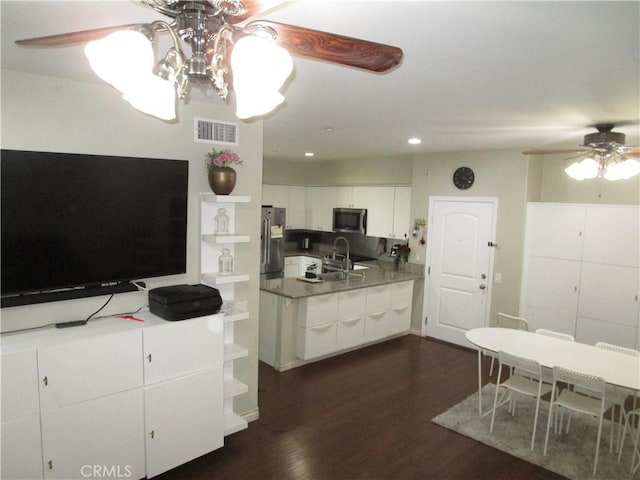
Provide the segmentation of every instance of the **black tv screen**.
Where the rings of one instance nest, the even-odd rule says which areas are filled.
[[[186,256],[188,169],[188,161],[8,150],[1,150],[1,291],[4,303],[5,297],[81,287],[92,287],[186,272]]]

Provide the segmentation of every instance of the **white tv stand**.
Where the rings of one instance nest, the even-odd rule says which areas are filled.
[[[222,446],[225,432],[223,406],[224,316],[219,314],[176,322],[165,321],[147,312],[134,314],[144,322],[111,317],[90,321],[87,325],[61,329],[53,327],[2,335],[2,478],[75,479],[101,477],[133,478],[152,477]]]

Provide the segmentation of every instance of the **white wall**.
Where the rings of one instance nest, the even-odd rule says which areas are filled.
[[[232,110],[216,98],[212,104],[179,102],[179,121],[169,123],[144,115],[128,105],[118,92],[105,84],[88,84],[3,70],[1,87],[2,115],[2,148],[176,159],[189,160],[188,237],[187,274],[147,280],[148,287],[199,282],[199,191],[210,191],[204,166],[204,155],[212,146],[193,142],[193,116],[237,122]],[[250,273],[251,281],[237,289],[236,298],[248,301],[252,319],[237,328],[241,343],[250,349],[249,359],[237,362],[236,373],[250,387],[250,394],[237,398],[237,412],[250,411],[257,408],[258,316],[259,294],[259,242],[252,242],[248,258],[236,259],[238,267]],[[240,123],[240,146],[234,149],[244,161],[244,165],[237,168],[238,180],[234,193],[253,196],[249,214],[237,220],[237,229],[258,238],[259,234],[262,173],[262,122]],[[1,331],[6,331],[86,318],[103,304],[108,297],[96,297],[88,299],[71,300],[31,306],[14,307],[2,309]],[[134,310],[146,304],[147,296],[143,293],[118,294],[100,315],[107,315]],[[46,195],[46,192],[33,192],[34,195]]]
[[[315,161],[302,160],[298,162],[285,161],[265,160],[264,167],[263,182],[269,184],[300,185],[373,185],[377,184],[396,185],[407,185],[411,183],[412,158],[408,156],[403,157],[366,159],[346,161]]]

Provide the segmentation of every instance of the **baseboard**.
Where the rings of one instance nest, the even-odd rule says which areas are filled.
[[[255,409],[245,412],[241,414],[240,415],[243,419],[249,423],[250,422],[255,421],[259,419],[259,409],[257,406]]]

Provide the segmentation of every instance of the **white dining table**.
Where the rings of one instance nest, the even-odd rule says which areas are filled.
[[[469,330],[465,335],[467,340],[479,348],[478,357],[479,412],[482,416],[482,400],[481,396],[482,386],[482,350],[486,350],[496,353],[502,351],[537,361],[542,367],[552,368],[558,366],[574,371],[603,378],[608,384],[640,391],[640,357],[633,356],[577,342],[573,342],[522,330],[488,327]]]

